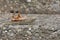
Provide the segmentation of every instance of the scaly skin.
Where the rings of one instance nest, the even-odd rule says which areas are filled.
[[[20,13],[19,12],[17,16],[12,16],[12,21],[21,21],[25,19],[25,18],[22,17]]]

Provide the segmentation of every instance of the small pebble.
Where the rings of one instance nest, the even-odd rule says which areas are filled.
[[[10,29],[9,32],[11,31]]]
[[[27,36],[27,35],[28,34],[24,35]]]
[[[14,36],[13,32],[12,34],[11,32],[10,36]]]
[[[27,0],[27,2],[31,2],[31,0]]]
[[[5,34],[7,31],[8,30],[5,30]]]
[[[31,30],[31,28],[28,29]]]
[[[4,5],[4,7],[7,7],[7,5]]]
[[[33,34],[29,31],[26,32],[30,35],[31,35]]]
[[[13,7],[9,7],[12,9],[13,9]]]
[[[28,37],[27,40],[29,39]]]
[[[43,37],[38,37],[41,39]]]
[[[54,30],[54,28],[51,29]]]
[[[7,27],[3,27],[3,30],[7,29],[5,28]]]

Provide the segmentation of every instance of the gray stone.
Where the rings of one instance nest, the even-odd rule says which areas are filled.
[[[33,34],[29,31],[26,32],[30,35],[31,35]]]

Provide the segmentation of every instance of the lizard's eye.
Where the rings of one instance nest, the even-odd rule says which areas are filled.
[[[16,11],[16,13],[19,13],[19,11]]]
[[[12,11],[11,9],[10,13],[14,13],[13,9]]]

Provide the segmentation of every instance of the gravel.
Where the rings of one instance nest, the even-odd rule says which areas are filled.
[[[28,17],[33,17],[33,15],[36,15],[36,19],[33,23],[35,24],[33,25],[28,24],[30,25],[21,25],[17,24],[16,26],[16,24],[12,25],[14,24],[9,24],[9,25],[4,23],[3,21],[3,24],[1,20],[0,23],[1,21],[0,27],[1,25],[0,30],[0,39],[3,40],[59,40],[60,36],[60,29],[59,25],[60,21],[59,23],[60,18],[59,20],[60,16],[57,14],[51,14],[53,15],[47,14],[49,15],[45,14],[27,14]],[[3,16],[6,18],[7,16]],[[21,14],[24,15],[26,14]],[[3,19],[5,18],[1,18]],[[10,17],[8,17],[8,18],[9,18]],[[4,21],[5,21],[6,20],[4,20]]]
[[[50,1],[46,0],[31,0],[31,2],[27,2],[27,0],[22,0],[24,1],[20,0],[0,0],[0,40],[60,40],[60,8],[59,4],[60,6],[60,1],[58,0],[48,0]],[[20,10],[22,14],[22,16],[27,16],[29,19],[29,17],[33,18],[34,16],[35,20],[34,19],[33,23],[28,22],[30,23],[25,22],[27,23],[23,22],[25,24],[18,24],[20,23],[16,24],[9,22],[10,20],[11,22],[11,17],[13,13],[10,13],[11,10],[15,11]]]

